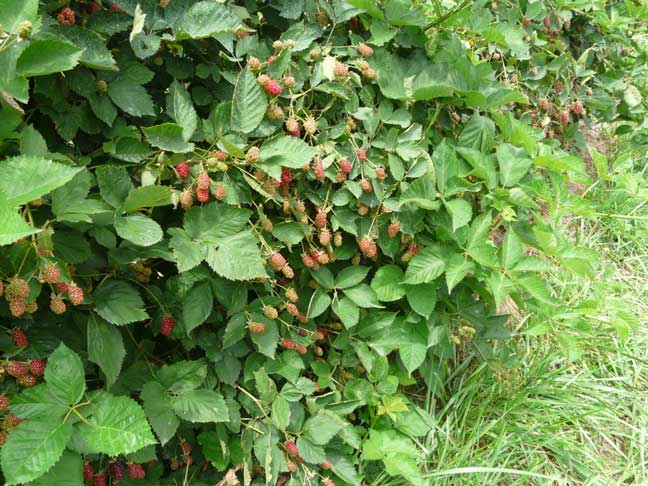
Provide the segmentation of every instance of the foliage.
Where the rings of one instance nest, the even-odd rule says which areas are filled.
[[[582,128],[595,119],[615,123],[637,145],[645,138],[645,47],[627,32],[639,28],[647,7],[630,3],[578,2],[464,2],[444,10],[440,3],[359,0],[244,2],[121,0],[114,3],[0,0],[3,33],[0,55],[2,179],[0,183],[0,265],[5,299],[0,305],[9,332],[1,337],[4,405],[1,464],[6,484],[83,483],[83,475],[110,473],[117,482],[125,463],[145,464],[149,484],[238,484],[374,484],[387,474],[416,485],[426,482],[418,460],[435,418],[407,388],[422,382],[431,392],[448,371],[448,360],[471,349],[486,359],[506,360],[511,331],[503,306],[533,315],[531,334],[548,334],[560,323],[578,328],[589,309],[569,309],[544,278],[556,265],[583,278],[595,274],[598,259],[592,250],[572,246],[554,227],[567,213],[595,218],[593,207],[569,186],[592,180],[578,150],[584,148]],[[633,316],[619,308],[612,326],[625,335]],[[609,178],[607,159],[593,152],[597,178]]]

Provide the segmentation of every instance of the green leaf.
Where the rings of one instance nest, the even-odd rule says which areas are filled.
[[[374,276],[371,283],[371,287],[375,292],[379,301],[388,302],[399,300],[405,295],[405,288],[401,283],[404,277],[404,273],[400,267],[392,264],[381,267]]]
[[[39,232],[40,230],[29,225],[18,212],[15,208],[11,208],[0,202],[0,246],[10,244],[22,238]]]
[[[184,141],[189,141],[196,129],[198,124],[198,117],[192,101],[191,96],[185,87],[176,80],[174,80],[169,89],[169,93],[167,97],[167,110],[176,123],[182,127],[182,137]]]
[[[433,283],[428,283],[409,286],[406,287],[406,294],[408,302],[414,311],[418,314],[428,318],[433,311],[437,301],[437,285]]]
[[[359,320],[359,308],[349,297],[343,297],[342,299],[333,299],[332,310],[338,316],[347,329],[357,325]]]
[[[281,430],[285,430],[289,426],[291,414],[290,407],[289,403],[285,399],[278,395],[274,400],[271,407],[271,415],[273,423]]]
[[[132,212],[137,211],[143,208],[156,207],[171,204],[172,190],[170,186],[152,185],[142,186],[130,191],[124,203],[124,210],[127,212]]]
[[[70,43],[58,40],[35,40],[24,50],[18,59],[16,65],[17,74],[27,77],[48,75],[69,70],[76,66],[83,52],[83,50]]]
[[[173,153],[185,153],[194,150],[194,145],[185,141],[183,137],[183,127],[174,123],[165,123],[150,127],[141,127],[149,143],[154,146]]]
[[[178,267],[178,272],[184,272],[190,270],[201,263],[204,257],[203,252],[199,243],[194,242],[184,230],[179,228],[169,228],[167,232],[171,237],[169,242],[169,246],[172,250]]]
[[[0,170],[4,176],[0,180],[0,197],[6,198],[7,205],[18,206],[37,199],[62,186],[71,180],[83,168],[70,166],[55,162],[36,156],[18,156],[8,158],[0,163]]]
[[[382,308],[383,306],[378,303],[376,292],[367,284],[361,284],[344,290],[345,295],[357,306],[363,308]]]
[[[43,137],[32,125],[28,125],[20,132],[20,150],[21,154],[31,156],[45,156],[48,152],[47,144]]]
[[[53,397],[65,404],[70,405],[76,404],[82,397],[85,391],[85,375],[82,362],[78,355],[62,343],[61,343],[48,359],[45,374],[45,380]]]
[[[122,325],[147,319],[149,317],[144,307],[144,303],[138,291],[132,286],[126,282],[114,279],[109,279],[94,292],[96,311],[99,315],[112,324],[118,325]]]
[[[17,33],[19,24],[24,21],[29,21],[36,25],[38,18],[38,0],[0,0],[0,19],[2,19],[2,26],[4,31],[10,33]]]
[[[239,75],[235,86],[231,108],[231,126],[233,130],[245,133],[249,133],[258,127],[264,117],[268,105],[267,98],[262,88],[259,84],[255,76],[249,68],[245,68]]]
[[[441,275],[445,269],[446,264],[443,258],[440,254],[438,248],[432,247],[427,247],[415,255],[410,262],[406,271],[403,283],[410,284],[429,283]]]
[[[141,214],[126,216],[127,217],[116,216],[114,223],[115,230],[120,237],[133,243],[139,246],[150,246],[162,240],[163,234],[161,227],[155,220]]]
[[[468,201],[461,199],[453,199],[445,203],[446,207],[452,218],[452,224],[453,232],[460,228],[467,225],[470,221],[472,217],[472,208]]]
[[[207,376],[207,366],[202,360],[186,361],[178,361],[170,365],[163,366],[158,372],[156,377],[159,383],[168,391],[175,393],[179,393],[196,389],[203,384]]]
[[[235,31],[241,23],[240,18],[226,5],[209,1],[201,1],[192,5],[183,16],[177,30],[176,39],[189,37],[195,39],[199,39],[213,36],[216,34]]]
[[[252,314],[250,320],[263,323],[265,325],[265,329],[263,333],[251,333],[250,335],[252,340],[256,346],[258,352],[272,359],[274,359],[276,349],[279,338],[279,334],[275,320],[270,320],[259,314]]]
[[[272,167],[280,173],[281,167],[300,168],[306,163],[310,162],[317,153],[317,150],[307,144],[302,140],[296,137],[288,136],[280,136],[264,142],[260,149],[259,166],[267,168]]]
[[[156,443],[143,410],[135,401],[128,397],[122,396],[116,397],[103,393],[94,405],[94,413],[87,419],[88,423],[81,423],[78,428],[90,453],[102,453],[111,456],[133,453],[146,446]]]
[[[303,435],[297,439],[296,444],[299,450],[299,454],[303,460],[309,463],[320,464],[327,460],[325,451],[323,447],[315,444]]]
[[[75,46],[84,49],[78,62],[94,69],[116,70],[116,64],[112,56],[111,52],[106,45],[106,41],[97,33],[92,30],[78,26],[61,26],[57,25],[52,27],[49,33],[61,40],[66,41]]]
[[[339,477],[344,482],[353,486],[360,486],[361,483],[357,473],[356,469],[350,459],[346,456],[336,453],[329,453],[327,456],[332,465],[331,469],[335,475]]]
[[[121,78],[109,83],[108,90],[108,95],[115,105],[127,113],[134,116],[154,115],[155,113],[152,99],[145,88],[138,84],[125,78]]]
[[[475,266],[473,262],[466,258],[466,256],[461,254],[456,254],[451,257],[446,266],[446,281],[448,288],[448,292],[451,292],[454,287],[468,274],[474,272]]]
[[[176,397],[172,398],[172,407],[177,416],[184,420],[195,423],[221,422],[225,422],[229,421],[229,415],[227,406],[222,396],[218,392],[211,390],[201,389],[184,392]]]
[[[106,377],[106,385],[108,389],[116,380],[119,375],[126,353],[121,333],[118,329],[91,313],[88,322],[87,337],[88,359],[98,365],[101,369]]]
[[[524,248],[520,239],[512,229],[509,229],[506,233],[501,246],[501,261],[505,269],[510,270],[524,257]]]
[[[29,482],[47,473],[59,460],[73,432],[73,428],[70,422],[63,423],[59,418],[41,417],[25,421],[9,434],[6,441],[1,450],[1,462],[6,484],[11,485]]]
[[[501,182],[504,187],[511,187],[517,184],[529,171],[533,164],[532,160],[529,158],[525,149],[518,148],[506,143],[499,144],[496,150],[497,159],[500,167],[500,176]]]
[[[84,486],[83,471],[83,460],[80,454],[66,450],[58,461],[45,475],[40,477],[27,485],[28,486]]]
[[[10,409],[13,414],[24,419],[30,419],[36,417],[47,417],[51,418],[58,417],[62,418],[69,411],[69,407],[54,396],[50,387],[47,384],[43,383],[26,389],[13,397],[10,405]]]
[[[337,417],[329,412],[323,411],[313,416],[306,421],[302,429],[303,436],[315,445],[326,445],[337,433],[342,427],[342,425]]]
[[[97,180],[101,196],[108,204],[115,208],[120,208],[128,195],[134,187],[127,171],[124,166],[110,165],[102,165],[96,169]]]
[[[331,298],[326,294],[326,290],[323,288],[319,288],[314,292],[310,302],[307,314],[308,318],[314,318],[319,316],[325,312],[329,307],[331,303]]]
[[[180,421],[173,411],[171,404],[171,398],[162,385],[154,381],[146,383],[142,388],[141,395],[144,410],[153,429],[159,438],[161,445],[166,444],[175,434],[180,424]]]
[[[235,208],[219,203],[212,203],[207,205],[193,208],[186,214],[184,222],[184,228],[191,238],[205,242],[216,243],[220,242],[223,238],[239,233],[246,225],[252,213],[249,209]]]
[[[202,431],[198,436],[198,441],[202,447],[202,451],[206,459],[219,471],[224,471],[227,467],[230,461],[230,453],[227,443],[217,431]]]
[[[230,280],[249,280],[267,276],[262,258],[258,247],[256,238],[251,231],[245,231],[240,233],[221,239],[217,250],[210,248],[207,255],[206,261],[213,270],[220,275]]]
[[[223,350],[242,340],[247,334],[247,327],[244,314],[239,313],[232,316],[228,322],[225,331],[223,338]]]
[[[183,301],[182,314],[187,336],[194,329],[204,323],[211,313],[213,302],[213,298],[209,282],[201,282],[193,287],[186,296]]]
[[[335,278],[335,287],[339,289],[343,289],[355,286],[363,281],[367,275],[370,269],[369,267],[357,265],[358,266],[350,266],[340,271]]]
[[[273,226],[272,235],[279,240],[289,245],[294,245],[300,242],[308,234],[309,228],[308,226],[297,222],[292,221],[290,222],[283,222]]]

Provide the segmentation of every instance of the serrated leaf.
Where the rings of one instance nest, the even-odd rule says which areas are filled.
[[[343,297],[342,299],[334,299],[332,306],[332,310],[340,319],[347,329],[357,325],[359,320],[359,308],[349,297]]]
[[[166,444],[175,434],[180,424],[180,421],[172,410],[171,403],[171,398],[162,385],[154,381],[146,383],[142,388],[141,397],[143,403],[143,407],[150,422],[162,445]]]
[[[271,415],[273,423],[281,430],[285,430],[290,423],[290,418],[291,414],[290,407],[289,403],[283,398],[281,396],[277,396],[273,401],[271,408]]]
[[[39,232],[40,230],[29,225],[18,212],[17,209],[9,207],[1,202],[0,203],[0,246],[10,244],[22,238]]]
[[[427,247],[415,255],[410,262],[406,271],[403,283],[412,284],[428,283],[440,276],[445,269],[446,264],[438,249],[434,247]]]
[[[171,228],[167,231],[171,238],[169,241],[169,246],[173,251],[175,257],[179,272],[184,272],[190,270],[201,263],[204,257],[203,252],[199,243],[194,242],[184,230],[179,228]]]
[[[52,35],[63,41],[66,41],[75,46],[84,50],[79,59],[80,63],[94,69],[113,70],[117,68],[111,52],[108,48],[104,39],[97,33],[92,30],[77,25],[71,26],[63,26],[57,25],[49,28],[48,36]]]
[[[327,460],[324,448],[320,445],[315,444],[305,436],[300,436],[297,440],[296,444],[298,448],[300,457],[305,461],[309,463],[320,464]]]
[[[357,306],[363,308],[381,308],[383,307],[378,301],[376,293],[369,285],[362,283],[350,288],[344,289],[344,294]]]
[[[524,249],[520,239],[511,228],[506,233],[501,246],[501,258],[503,267],[508,270],[512,269],[524,256]]]
[[[45,474],[27,485],[25,486],[84,486],[83,469],[83,460],[80,454],[66,450],[56,464]]]
[[[388,302],[399,300],[405,295],[405,289],[402,283],[404,276],[402,269],[398,266],[393,264],[381,267],[374,276],[371,283],[371,287],[375,292],[379,301]]]
[[[467,225],[470,221],[472,217],[472,208],[468,201],[461,199],[453,199],[445,203],[446,207],[452,218],[452,224],[453,232],[460,228]]]
[[[176,123],[182,127],[182,137],[184,141],[189,141],[197,127],[198,121],[198,117],[192,101],[191,96],[185,87],[176,80],[174,80],[169,89],[169,93],[167,99],[167,110]]]
[[[169,392],[178,393],[196,389],[203,384],[207,376],[207,365],[201,360],[196,360],[190,361],[182,360],[169,365],[164,365],[158,372],[156,376],[158,382]]]
[[[40,76],[66,71],[74,68],[77,64],[83,52],[83,50],[70,43],[58,40],[49,39],[51,40],[38,40],[32,41],[28,47],[24,50],[18,59],[16,65],[16,70],[18,74],[25,77]]]
[[[418,314],[428,318],[433,311],[437,301],[437,284],[432,283],[407,286],[406,289],[406,294],[408,302],[414,311]]]
[[[217,249],[211,248],[208,249],[206,260],[210,267],[218,274],[230,280],[249,280],[267,276],[256,238],[250,231],[245,231],[240,233],[221,239]]]
[[[194,147],[193,143],[186,142],[183,136],[183,127],[174,123],[164,123],[156,126],[142,128],[148,142],[155,147],[174,153],[184,153],[192,151]]]
[[[222,396],[218,392],[211,390],[202,389],[188,391],[178,395],[172,399],[172,407],[177,416],[184,420],[195,423],[225,422],[229,421],[229,415],[227,406]]]
[[[120,237],[133,243],[136,245],[145,247],[153,245],[163,239],[163,233],[161,227],[155,220],[141,214],[137,214],[123,217],[116,215],[114,223],[115,230]]]
[[[258,164],[262,167],[266,167],[271,166],[277,168],[283,167],[300,168],[306,163],[310,162],[317,153],[316,149],[310,146],[300,139],[292,136],[280,136],[267,141],[261,146],[259,160]]]
[[[138,84],[125,78],[121,78],[109,83],[108,88],[108,95],[115,105],[130,115],[136,116],[155,115],[152,99],[145,88]]]
[[[37,156],[17,156],[8,158],[0,163],[0,169],[3,175],[0,179],[0,197],[6,198],[6,206],[19,206],[45,195],[57,188],[62,186],[72,179],[82,168],[69,166]]]
[[[42,383],[33,387],[25,389],[19,394],[13,397],[10,405],[10,409],[13,414],[24,419],[30,419],[36,417],[47,417],[51,418],[58,417],[62,418],[69,411],[69,407],[58,399],[53,395],[50,387],[46,383]]]
[[[336,288],[343,289],[354,286],[362,282],[369,272],[370,268],[365,266],[355,265],[343,269],[336,275],[334,284]]]
[[[184,299],[182,310],[183,322],[188,335],[197,327],[204,323],[211,313],[213,302],[213,298],[209,282],[201,282],[193,287]]]
[[[512,145],[506,143],[499,144],[496,150],[496,154],[500,169],[500,177],[502,185],[506,187],[511,187],[518,183],[529,171],[533,164],[532,160],[528,157],[527,150],[515,147]]]
[[[25,421],[10,433],[1,450],[2,461],[2,470],[5,477],[6,485],[12,485],[31,481],[47,473],[59,460],[73,432],[73,428],[70,422],[63,423],[59,418],[40,417]]]
[[[455,254],[448,260],[446,267],[446,281],[449,293],[455,287],[468,274],[474,271],[475,267],[474,263],[461,254]]]
[[[148,445],[156,443],[143,410],[135,401],[128,397],[122,396],[117,397],[103,394],[94,405],[94,413],[87,419],[88,423],[81,423],[78,428],[90,453],[101,453],[113,456],[132,453]]]
[[[250,335],[253,342],[256,346],[258,352],[272,359],[274,359],[278,341],[279,339],[279,334],[276,322],[273,320],[268,319],[259,314],[251,314],[250,320],[263,323],[265,325],[265,329],[263,333],[251,333]]]
[[[134,187],[127,171],[124,166],[110,165],[102,165],[96,169],[95,173],[101,196],[104,200],[114,208],[118,208],[122,206],[127,196]]]
[[[10,33],[17,33],[18,27],[20,23],[27,20],[35,24],[37,23],[38,15],[38,0],[23,0],[19,1],[11,0],[0,1],[0,18],[2,21],[3,31]]]
[[[249,68],[245,68],[238,76],[234,91],[231,108],[231,125],[233,130],[239,131],[245,133],[249,133],[256,129],[264,118],[268,103],[267,98],[262,88],[259,84],[256,78]]]
[[[308,226],[298,222],[292,221],[288,222],[283,222],[273,226],[272,235],[279,240],[289,245],[295,245],[302,241],[307,234],[309,230]]]
[[[81,399],[85,390],[85,375],[82,362],[79,356],[62,343],[48,358],[45,373],[45,380],[49,388],[51,395],[62,403],[69,405],[74,405]]]
[[[119,375],[126,353],[121,333],[117,328],[91,313],[88,322],[87,337],[88,359],[98,365],[101,369],[106,377],[106,385],[108,389],[116,380]]]
[[[225,331],[223,338],[223,350],[242,340],[247,334],[247,327],[244,314],[239,313],[232,316],[228,322]]]
[[[142,186],[130,191],[124,203],[124,210],[127,212],[132,212],[137,211],[143,208],[156,207],[171,204],[172,190],[170,186],[152,185]]]
[[[341,429],[342,425],[338,419],[334,415],[329,412],[324,411],[313,416],[306,421],[302,429],[303,436],[315,445],[326,445],[337,433]]]
[[[149,317],[144,307],[144,303],[138,291],[132,286],[126,282],[114,279],[109,279],[94,292],[96,311],[99,315],[112,324],[118,325],[122,325],[147,319]]]
[[[189,37],[195,39],[210,37],[223,32],[233,32],[241,23],[240,18],[226,5],[209,1],[201,1],[192,5],[183,16],[177,30],[176,38],[184,38]]]
[[[240,232],[246,225],[252,213],[249,209],[235,208],[219,203],[212,203],[204,206],[192,208],[185,216],[184,223],[184,227],[188,235],[195,240],[213,243],[218,243],[224,238]]]

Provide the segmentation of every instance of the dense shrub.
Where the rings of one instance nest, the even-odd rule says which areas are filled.
[[[576,332],[587,309],[566,309],[542,278],[555,263],[585,276],[596,268],[595,254],[571,246],[552,227],[558,216],[594,213],[570,186],[590,179],[578,151],[585,146],[581,129],[592,114],[606,121],[626,120],[618,129],[643,138],[645,57],[628,32],[643,13],[635,4],[586,2],[560,7],[549,2],[464,2],[444,12],[439,4],[395,0],[227,2],[179,0],[88,2],[1,0],[0,88],[3,98],[1,115],[0,250],[4,326],[0,394],[2,473],[7,484],[103,484],[107,481],[140,484],[296,484],[377,484],[385,476],[400,476],[413,485],[424,482],[418,460],[434,419],[421,399],[445,377],[452,356],[469,352],[507,364],[506,339],[512,332],[502,308],[530,314],[533,334],[547,333],[565,322]],[[593,151],[597,176],[605,179],[607,160]]]

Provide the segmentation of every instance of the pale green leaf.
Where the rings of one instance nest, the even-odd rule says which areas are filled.
[[[171,204],[172,190],[170,186],[152,185],[142,186],[130,191],[124,203],[124,211],[131,212],[137,211],[143,208],[156,207]]]
[[[427,283],[432,281],[441,275],[445,269],[446,264],[438,249],[434,247],[427,247],[415,255],[410,262],[406,271],[403,283],[412,284]]]
[[[116,215],[114,223],[115,230],[120,237],[133,243],[136,245],[145,247],[153,245],[163,239],[163,233],[159,224],[154,220],[142,214],[136,214],[123,217]]]
[[[235,86],[231,108],[231,125],[234,130],[246,133],[252,132],[261,122],[264,118],[268,103],[267,98],[262,88],[257,81],[255,76],[249,68],[245,68],[239,75]]]
[[[196,423],[225,422],[229,421],[229,415],[227,406],[222,396],[217,391],[202,389],[184,392],[172,398],[172,407],[177,416],[184,420]]]
[[[45,373],[45,380],[53,397],[65,404],[70,405],[76,404],[82,397],[85,391],[85,375],[83,365],[79,356],[62,343],[48,358]]]
[[[375,291],[379,301],[388,302],[399,300],[405,295],[405,289],[402,283],[404,276],[402,269],[397,265],[392,264],[381,267],[374,276],[371,283],[371,288]]]
[[[83,52],[83,50],[70,43],[58,40],[49,39],[51,40],[38,40],[32,41],[28,47],[21,54],[16,64],[16,72],[24,77],[41,76],[66,71],[74,68],[77,64]]]
[[[182,153],[191,152],[194,148],[193,144],[185,141],[183,137],[183,127],[174,123],[165,123],[150,127],[143,127],[142,129],[149,143],[154,146],[173,153]]]
[[[255,236],[249,231],[245,231],[240,233],[221,239],[217,249],[211,248],[208,249],[206,260],[210,267],[218,274],[230,280],[249,280],[267,276]]]

